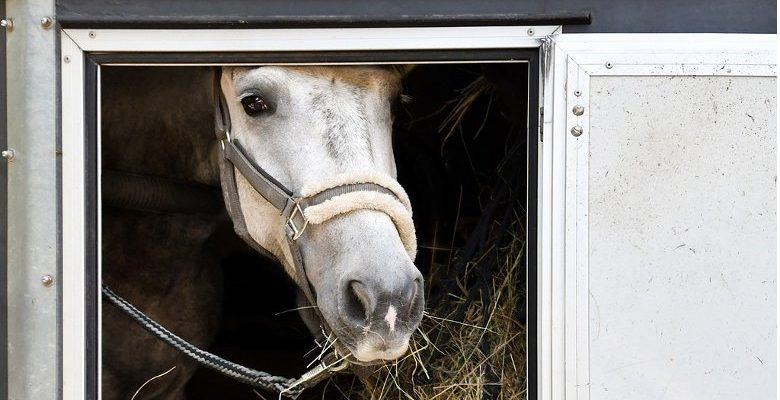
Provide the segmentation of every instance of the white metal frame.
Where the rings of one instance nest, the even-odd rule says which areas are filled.
[[[83,51],[90,52],[241,52],[264,51],[343,51],[457,49],[534,48],[540,46],[540,40],[546,36],[558,32],[559,26],[493,26],[489,27],[422,27],[418,28],[280,29],[229,29],[213,30],[193,29],[171,30],[71,29],[62,32]]]
[[[561,26],[496,26],[490,27],[371,28],[325,29],[172,30],[65,29],[61,33],[62,109],[63,271],[63,315],[63,351],[62,378],[64,399],[83,399],[85,376],[85,266],[85,168],[84,129],[85,125],[84,104],[84,52],[225,52],[300,51],[337,51],[495,49],[539,48],[547,36],[558,33]]]
[[[590,77],[597,76],[696,75],[745,76],[776,76],[776,35],[718,34],[573,34],[550,37],[546,47],[548,51],[543,68],[548,79],[542,82],[544,94],[544,140],[541,157],[540,224],[538,239],[541,251],[539,257],[539,370],[540,399],[573,399],[586,400],[590,398],[589,361],[588,210]],[[584,113],[578,117],[572,112],[573,106],[584,106]],[[579,137],[572,136],[571,128],[579,125],[583,131]]]
[[[84,58],[81,49],[66,35],[62,35],[61,44],[61,56],[62,114],[61,118],[62,128],[62,293],[62,390],[64,399],[86,398],[84,389],[86,357],[85,338],[86,319],[85,310],[86,217],[85,212],[85,186],[86,176],[84,136],[85,129],[84,84]]]

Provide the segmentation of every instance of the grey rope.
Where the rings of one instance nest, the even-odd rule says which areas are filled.
[[[174,348],[180,351],[200,364],[241,382],[268,390],[277,392],[284,396],[295,399],[304,391],[305,385],[294,385],[296,379],[275,376],[262,371],[258,371],[229,361],[195,346],[171,332],[136,308],[131,304],[116,294],[104,284],[102,290],[103,297],[116,307],[130,316],[135,322],[158,338]]]

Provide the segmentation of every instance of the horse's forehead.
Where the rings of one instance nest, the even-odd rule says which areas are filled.
[[[285,79],[303,83],[307,81],[320,84],[326,82],[343,84],[353,87],[368,90],[376,90],[393,95],[397,93],[400,88],[400,80],[392,71],[376,67],[348,66],[270,66],[266,67],[237,69],[233,70],[233,79],[250,80],[263,78],[268,79]]]
[[[354,87],[371,88],[385,88],[390,89],[397,85],[398,81],[390,71],[374,67],[300,67],[291,69],[302,74],[329,81],[343,83]]]

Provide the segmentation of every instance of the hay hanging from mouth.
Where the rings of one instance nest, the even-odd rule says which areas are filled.
[[[482,224],[475,227],[470,242],[482,244],[471,252],[467,243],[453,262],[435,265],[425,283],[429,285],[428,306],[420,326],[412,337],[409,353],[396,362],[386,364],[361,379],[353,378],[352,382],[334,381],[344,398],[372,400],[385,399],[454,400],[523,399],[527,397],[526,367],[525,286],[525,220],[521,207],[522,196],[512,190],[512,180],[505,180],[485,209]]]
[[[472,295],[472,290],[486,291],[476,281],[471,288],[463,287],[468,279],[459,280],[456,284],[459,288],[427,311],[417,332],[413,335],[409,353],[397,362],[385,365],[362,381],[351,383],[348,391],[340,384],[345,397],[352,399],[440,399],[444,400],[521,399],[526,397],[526,332],[522,317],[522,307],[525,303],[524,280],[524,261],[525,243],[522,218],[517,218],[510,226],[510,230],[516,232],[507,246],[498,249],[492,246],[470,263],[462,276],[476,276],[480,261],[497,253],[499,257],[495,272],[487,286],[486,295]]]

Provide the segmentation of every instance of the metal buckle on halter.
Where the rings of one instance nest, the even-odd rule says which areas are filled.
[[[226,129],[224,130],[225,138],[226,139],[220,139],[220,144],[223,151],[225,150],[225,141],[229,142],[231,141],[230,132]]]
[[[300,201],[296,200],[292,211],[287,221],[287,224],[293,232],[292,238],[295,242],[304,232],[308,225],[308,221],[305,217],[302,209],[300,206]],[[294,221],[295,215],[300,215],[304,222],[302,227],[298,228]]]

